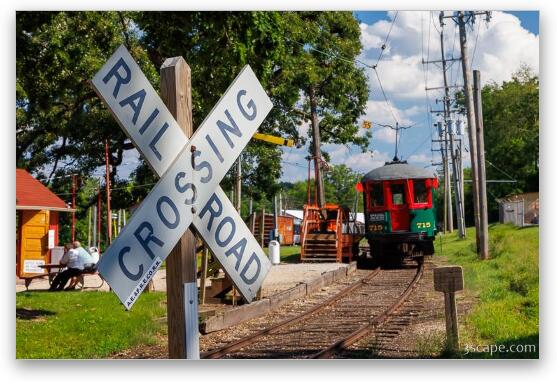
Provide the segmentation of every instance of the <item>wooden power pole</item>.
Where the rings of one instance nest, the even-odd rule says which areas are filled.
[[[445,138],[446,158],[448,156],[447,143],[450,143],[450,154],[452,166],[452,177],[454,185],[455,203],[457,219],[457,225],[460,239],[464,237],[464,231],[463,212],[460,193],[459,176],[455,155],[454,146],[454,131],[449,130],[450,110],[450,96],[447,77],[447,62],[445,58],[444,41],[444,12],[441,10],[439,17],[441,31],[440,32],[441,54],[444,85],[444,102]],[[450,211],[449,232],[452,232],[452,205],[450,202],[449,205]],[[449,189],[449,200],[451,200],[450,187]],[[449,169],[448,163],[446,168]]]
[[[476,140],[476,120],[474,107],[473,103],[471,73],[470,65],[468,57],[468,51],[466,29],[465,15],[463,11],[458,11],[458,21],[461,52],[461,56],[465,99],[467,112],[468,132],[470,150],[472,177],[473,205],[474,209],[474,221],[476,229],[476,247],[477,253],[480,253],[479,246],[480,241],[479,237],[480,225],[480,201],[478,187],[477,147]]]
[[[199,336],[197,323],[197,288],[196,239],[194,233],[188,229],[178,242],[168,257],[166,270],[167,296],[168,346],[169,358],[174,359],[199,359]],[[188,138],[193,135],[191,88],[191,71],[189,66],[182,57],[174,57],[166,60],[161,67],[161,97],[171,113]],[[196,318],[186,320],[186,314],[195,314]],[[191,326],[186,327],[186,323]]]
[[[473,70],[474,88],[474,101],[476,121],[477,154],[478,166],[479,193],[480,209],[480,228],[478,229],[480,232],[480,255],[481,259],[486,259],[489,257],[488,238],[488,225],[487,206],[486,183],[485,155],[484,144],[483,119],[480,72],[479,70]]]
[[[111,216],[110,195],[110,170],[109,155],[109,151],[108,138],[105,142],[105,155],[106,177],[105,181],[106,183],[106,202],[107,206],[106,207],[107,215],[106,220],[107,218],[107,239],[106,248],[112,243],[112,226],[111,222],[112,214]]]
[[[241,212],[241,191],[242,173],[242,169],[241,164],[242,160],[242,156],[241,153],[237,160],[235,173],[234,180],[234,197],[233,201],[235,206],[235,208],[240,214]]]
[[[313,155],[315,171],[315,179],[317,200],[315,201],[320,208],[325,206],[324,186],[321,161],[321,148],[320,150],[321,143],[320,132],[318,123],[317,108],[317,100],[314,87],[312,84],[309,88],[309,93],[311,114],[311,118],[313,137]]]

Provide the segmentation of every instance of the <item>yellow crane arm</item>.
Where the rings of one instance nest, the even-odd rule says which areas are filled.
[[[259,133],[255,133],[252,138],[259,140],[278,145],[281,145],[289,147],[293,147],[294,145],[294,140],[292,139],[286,139],[281,137],[275,136]]]

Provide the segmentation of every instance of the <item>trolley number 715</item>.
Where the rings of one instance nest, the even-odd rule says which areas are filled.
[[[417,223],[416,224],[418,229],[423,228],[430,228],[431,226],[431,222],[419,222]]]

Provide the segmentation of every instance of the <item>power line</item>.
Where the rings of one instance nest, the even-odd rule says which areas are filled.
[[[314,51],[333,59],[339,59],[346,62],[353,64],[353,63],[357,63],[362,65],[373,70],[373,66],[355,58],[354,59],[350,59],[343,56],[338,53],[330,52],[323,51],[314,47],[307,43],[302,43],[298,41],[285,37],[285,40],[292,42],[299,45],[303,47]]]
[[[396,19],[398,15],[398,11],[396,11],[395,15],[392,22],[391,23],[390,28],[387,35],[385,39],[385,41],[381,47],[381,51],[374,68],[376,68],[378,64],[382,57],[383,53],[387,46],[387,42],[389,38],[394,25],[396,21]]]
[[[422,46],[422,67],[424,75],[424,79],[425,105],[425,111],[427,115],[428,126],[430,131],[429,139],[431,139],[433,135],[433,123],[431,115],[429,111],[430,105],[429,97],[427,89],[428,76],[429,54],[430,43],[431,35],[431,21],[432,20],[428,19],[428,31],[427,54],[427,60],[424,61],[423,41],[424,39],[424,15],[422,11],[421,18]],[[430,148],[431,158],[432,163],[434,159],[433,148],[433,141],[431,141]]]
[[[417,152],[427,141],[431,140],[433,133],[431,129],[430,130],[430,134],[417,146],[416,147],[409,155],[408,153],[408,158]]]
[[[381,91],[386,102],[392,115],[395,122],[398,123],[398,120],[395,115],[394,112],[393,108],[385,92],[383,87],[378,73],[377,68],[373,68],[376,75],[376,77],[380,86]]]
[[[497,170],[508,177],[511,181],[512,180],[516,181],[517,180],[506,172],[501,169],[488,160],[486,158],[485,161]]]
[[[440,31],[435,24],[435,20],[433,16],[433,11],[430,11],[430,13],[431,21],[434,27],[439,34],[441,33]]]
[[[476,37],[473,52],[470,66],[473,66],[476,50],[478,43],[478,39],[480,32],[480,30],[482,23],[480,23],[476,32]],[[473,28],[471,27],[470,27],[471,29]]]

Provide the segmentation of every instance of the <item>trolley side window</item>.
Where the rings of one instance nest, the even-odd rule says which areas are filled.
[[[369,186],[371,186],[370,199],[370,206],[373,207],[379,207],[384,206],[384,202],[383,187],[382,183],[373,183]]]
[[[398,206],[399,205],[404,205],[404,185],[402,184],[392,184],[391,187],[392,201],[392,205]]]
[[[413,183],[414,203],[417,204],[427,204],[428,202],[428,191],[425,180],[414,180]]]

